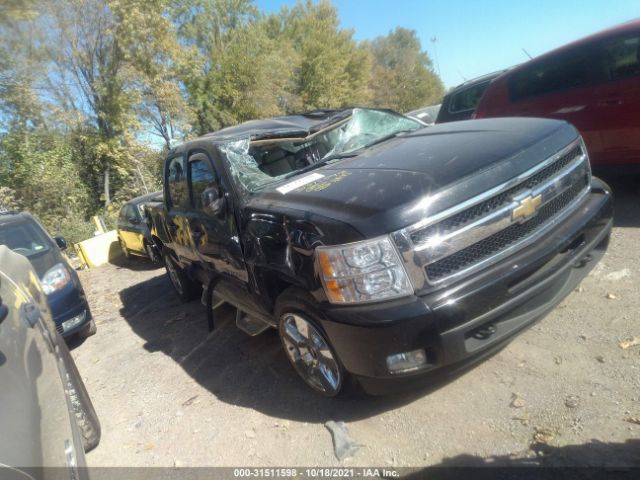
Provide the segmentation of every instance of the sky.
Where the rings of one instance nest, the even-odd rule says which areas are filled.
[[[331,0],[338,10],[342,28],[354,29],[354,39],[367,40],[386,34],[398,26],[415,30],[434,64],[435,71],[440,74],[446,88],[454,87],[466,80],[529,60],[524,50],[534,57],[574,40],[629,20],[640,18],[640,0],[536,0],[360,0]],[[265,12],[277,12],[282,5],[295,6],[296,0],[255,0],[258,7]]]

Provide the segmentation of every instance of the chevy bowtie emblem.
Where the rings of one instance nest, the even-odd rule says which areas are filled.
[[[521,219],[526,219],[534,215],[536,211],[542,202],[542,196],[540,194],[534,197],[530,195],[519,201],[519,206],[513,209],[512,214],[512,221],[517,221]]]

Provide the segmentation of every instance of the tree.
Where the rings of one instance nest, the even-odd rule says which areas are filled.
[[[195,118],[195,131],[200,135],[237,122],[234,112],[230,112],[228,105],[233,102],[223,96],[233,90],[233,78],[228,78],[228,70],[234,66],[228,64],[231,55],[227,52],[228,44],[240,41],[234,31],[241,29],[257,19],[257,11],[251,0],[185,0],[174,2],[170,11],[176,26],[178,36],[182,45],[193,50],[189,61],[184,63],[181,78],[188,96],[188,102]],[[251,57],[242,55],[230,60],[245,63]]]
[[[369,98],[368,86],[371,61],[370,54],[366,47],[355,42],[352,30],[339,30],[339,21],[336,9],[330,2],[323,0],[317,4],[309,0],[304,3],[299,3],[290,10],[285,7],[280,14],[282,29],[279,36],[288,39],[300,58],[294,78],[295,92],[299,97],[302,110],[367,104]]]
[[[60,0],[46,9],[46,23],[50,30],[48,53],[54,74],[49,77],[51,91],[58,91],[58,104],[67,111],[74,111],[78,120],[70,129],[82,132],[79,138],[85,152],[91,149],[93,156],[84,158],[87,163],[80,167],[90,178],[99,177],[102,187],[91,192],[102,191],[102,200],[105,207],[110,204],[113,194],[125,183],[136,178],[136,159],[132,154],[131,146],[136,143],[142,126],[150,127],[150,131],[162,137],[168,149],[173,138],[182,136],[189,128],[190,115],[177,80],[182,59],[182,48],[177,40],[175,29],[167,14],[168,0]],[[87,129],[88,124],[96,128],[95,135]],[[60,84],[72,86],[67,89],[57,88]],[[89,140],[95,141],[94,147],[86,145]]]
[[[372,93],[372,103],[376,106],[390,108],[404,112],[436,103],[441,99],[444,93],[443,83],[433,70],[431,61],[427,53],[422,50],[420,41],[415,31],[399,27],[386,36],[377,38],[369,45],[374,59],[371,80],[369,85]]]
[[[83,229],[85,217],[89,214],[88,192],[75,163],[75,153],[68,137],[42,130],[36,130],[31,133],[29,145],[25,144],[22,133],[18,131],[5,134],[0,141],[0,184],[12,186],[0,188],[5,196],[4,202],[14,207],[23,207],[40,218],[49,231],[56,233],[63,232],[74,241],[82,240],[83,235],[92,232]]]
[[[35,79],[42,75],[41,60],[38,49],[33,40],[33,19],[37,17],[37,12],[32,2],[27,1],[23,2],[15,0],[4,4],[0,8],[0,117],[2,129],[6,131],[19,129],[25,134],[24,140],[28,144],[28,131],[43,124],[42,111],[42,104],[39,98]]]
[[[72,240],[92,231],[84,220],[97,212],[113,216],[123,200],[159,187],[162,153],[146,144],[156,135],[166,150],[188,134],[202,134],[246,120],[312,109],[375,104],[404,110],[433,102],[442,94],[442,86],[414,32],[400,28],[367,44],[355,41],[351,30],[341,29],[336,8],[327,0],[301,2],[276,14],[262,15],[251,0],[3,0],[0,5],[0,201],[5,205],[19,206],[39,215],[51,230],[65,232]]]
[[[69,93],[78,99],[71,105],[88,115],[97,128],[99,144],[96,149],[94,171],[102,177],[104,206],[111,202],[111,173],[120,174],[125,167],[121,149],[124,134],[136,121],[132,108],[140,95],[137,91],[128,87],[133,81],[132,71],[125,61],[125,54],[118,37],[118,20],[111,9],[108,0],[62,0],[48,5],[46,21],[51,23],[49,50],[49,55],[53,64],[74,83]],[[55,77],[51,84],[58,83]]]
[[[166,149],[170,149],[173,140],[183,138],[190,129],[194,117],[181,90],[180,77],[193,59],[195,53],[179,43],[175,26],[166,13],[169,6],[168,0],[111,0],[110,5],[118,25],[117,35],[125,62],[132,67],[133,87],[139,91],[140,101],[136,107],[140,122],[154,134],[162,138]]]
[[[16,210],[20,209],[20,204],[17,198],[17,195],[14,189],[4,186],[0,186],[0,211],[5,210]]]
[[[282,43],[267,36],[264,22],[255,22],[250,25],[235,29],[231,32],[224,48],[219,54],[219,65],[213,77],[218,84],[218,94],[215,111],[218,116],[220,127],[248,120],[278,115],[284,113],[286,106],[296,102],[291,97],[292,84],[291,80],[297,59],[296,53],[287,42]]]

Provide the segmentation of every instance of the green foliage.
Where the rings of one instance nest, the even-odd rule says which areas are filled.
[[[375,106],[391,108],[403,112],[438,103],[444,94],[444,87],[440,79],[433,70],[431,62],[426,52],[422,51],[420,42],[415,31],[399,27],[384,37],[378,37],[370,45],[375,61],[370,87],[372,92],[372,102]]]
[[[413,31],[400,28],[371,42],[356,42],[351,30],[341,29],[336,8],[327,0],[305,0],[271,15],[262,14],[251,0],[5,0],[0,11],[0,206],[23,208],[39,216],[52,233],[62,233],[74,242],[94,233],[89,217],[101,213],[112,226],[121,204],[135,196],[160,189],[163,153],[176,141],[248,120],[313,109],[374,104],[404,111],[437,102],[443,94],[442,83],[433,71],[430,60]],[[149,146],[149,139],[160,139]]]
[[[7,134],[0,141],[0,163],[3,167],[0,171],[0,185],[11,185],[14,206],[21,206],[41,219],[51,233],[63,233],[73,240],[78,240],[74,234],[77,224],[84,224],[87,214],[86,207],[89,203],[87,189],[81,179],[73,157],[73,150],[68,139],[45,133],[31,133],[28,144],[20,133]]]
[[[170,148],[172,139],[183,138],[188,133],[195,118],[188,106],[180,85],[180,77],[188,69],[195,52],[186,49],[180,44],[175,26],[166,14],[169,4],[167,0],[148,1],[144,0],[113,0],[109,3],[118,24],[117,38],[125,60],[135,81],[135,85],[139,92],[138,102],[133,107],[143,127],[148,128],[153,134],[162,138],[165,148]]]
[[[191,104],[197,116],[197,133],[205,133],[250,119],[276,115],[283,113],[281,106],[289,95],[288,91],[293,67],[291,60],[294,52],[266,35],[260,24],[236,29],[226,37],[224,47],[215,53],[217,67],[207,72],[197,71],[189,75],[186,83],[191,99]]]
[[[20,204],[17,198],[16,192],[12,188],[4,186],[0,186],[0,211],[7,210],[20,210]]]
[[[47,216],[43,217],[39,217],[39,219],[49,233],[53,236],[59,235],[64,237],[70,244],[75,244],[92,237],[95,233],[95,226],[93,222],[89,220],[85,220],[81,218],[65,217],[56,217]]]
[[[243,103],[242,109],[249,110],[246,104],[246,95],[250,87],[255,85],[255,77],[261,72],[254,72],[248,68],[255,57],[255,49],[252,45],[251,30],[243,33],[238,33],[254,23],[257,17],[257,10],[251,0],[185,0],[173,2],[170,12],[187,58],[181,65],[180,72],[187,94],[189,106],[193,114],[195,134],[203,134],[238,122],[242,116],[237,116],[234,106]],[[231,58],[231,52],[242,50],[243,45],[248,48],[237,56]],[[240,72],[251,72],[249,78],[241,77]],[[238,98],[237,91],[245,95],[244,99]]]
[[[42,57],[39,51],[33,48],[34,41],[31,37],[31,20],[37,15],[33,8],[33,2],[14,0],[0,7],[0,116],[7,125],[24,128],[40,125],[42,121],[41,111],[43,107],[35,88],[35,78],[42,73],[41,63]]]
[[[162,190],[162,184],[161,180],[162,176],[163,157],[160,151],[153,150],[139,144],[129,148],[127,154],[131,156],[131,161],[135,166],[120,185],[110,204],[106,208],[101,210],[101,212],[107,224],[111,228],[115,228],[119,211],[123,204],[135,197],[156,191]]]
[[[371,61],[369,51],[365,46],[357,44],[353,38],[353,32],[349,30],[340,30],[337,12],[334,6],[326,0],[316,3],[308,0],[304,3],[299,3],[290,10],[285,8],[281,13],[281,29],[276,38],[280,40],[288,40],[299,55],[299,61],[294,78],[295,92],[300,98],[300,103],[303,110],[366,104],[369,96],[367,84],[371,74],[370,69]]]

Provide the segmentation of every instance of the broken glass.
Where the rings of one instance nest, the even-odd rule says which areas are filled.
[[[259,141],[252,142],[249,136],[222,144],[219,148],[226,157],[233,177],[247,192],[254,192],[270,184],[315,168],[337,157],[355,152],[403,132],[417,129],[423,127],[421,123],[398,114],[380,110],[354,109],[351,116],[346,122],[341,120],[318,131],[297,139],[290,139],[275,138],[271,141],[262,137]]]

